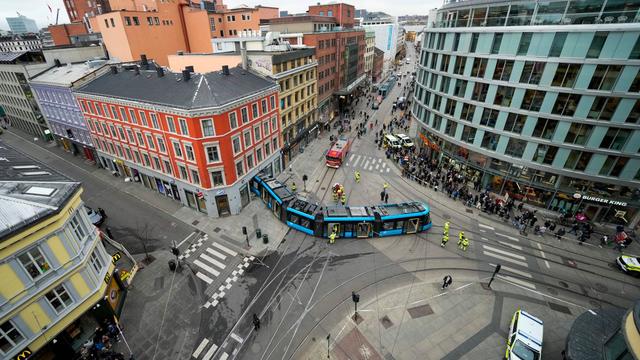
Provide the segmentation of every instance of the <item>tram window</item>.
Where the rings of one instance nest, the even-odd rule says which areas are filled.
[[[431,223],[430,214],[428,214],[425,216],[426,218],[425,224],[427,224]]]
[[[353,232],[354,230],[354,224],[350,223],[346,223],[344,224],[343,225],[343,229],[341,229],[345,232]]]
[[[383,223],[383,230],[392,230],[394,227],[394,222],[392,221],[388,221]]]
[[[306,218],[300,218],[300,225],[306,228],[310,228],[310,220]]]
[[[299,224],[299,220],[300,221],[298,216],[293,214],[289,213],[289,221],[296,224]]]
[[[403,229],[404,227],[404,220],[400,220],[396,222],[395,229]]]

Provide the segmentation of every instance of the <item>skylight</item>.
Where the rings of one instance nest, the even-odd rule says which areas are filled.
[[[36,165],[22,165],[18,166],[12,166],[12,169],[15,170],[24,170],[39,169],[40,167]]]
[[[57,190],[53,188],[49,188],[33,186],[29,188],[23,193],[26,194],[33,195],[50,197]]]
[[[31,171],[29,172],[21,172],[20,174],[24,176],[32,176],[47,175],[51,175],[51,173],[46,171]]]

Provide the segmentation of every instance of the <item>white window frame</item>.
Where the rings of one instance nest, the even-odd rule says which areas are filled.
[[[178,118],[179,125],[180,129],[180,133],[183,135],[189,136],[188,126],[187,121],[185,118]]]
[[[189,174],[191,177],[191,183],[198,185],[200,185],[202,181],[199,170],[197,167],[189,167],[188,170],[189,170]],[[194,173],[197,177],[197,182],[196,179],[194,176]]]
[[[156,140],[158,144],[158,150],[161,152],[159,153],[167,154],[167,151],[166,144],[162,136],[156,136]]]
[[[184,143],[184,155],[186,160],[191,162],[195,162],[195,152],[192,144],[190,143]],[[190,149],[191,151],[191,156],[189,156],[189,151],[186,149]]]
[[[214,122],[212,118],[204,118],[206,119],[201,119],[201,124],[202,136],[205,137],[211,137],[215,136],[216,133],[215,130]],[[211,134],[209,135],[205,134],[205,122],[210,122],[211,124]]]
[[[225,172],[223,167],[219,167],[221,168],[213,168],[207,169],[208,171],[210,181],[211,185],[212,188],[221,187],[227,186],[226,185]],[[222,184],[220,185],[216,185],[213,180],[212,172],[217,172],[219,171],[221,173],[222,177]]]
[[[174,120],[172,116],[166,116],[167,128],[168,126],[167,131],[171,133],[177,133]]]
[[[235,129],[238,127],[238,123],[237,114],[235,110],[230,112],[229,112],[228,116],[229,120],[230,129]],[[233,126],[233,124],[235,121],[235,126]]]
[[[253,144],[251,130],[244,130],[242,134],[242,141],[243,139],[245,149],[249,148]],[[248,135],[249,140],[247,143],[247,136]]]
[[[234,164],[234,170],[238,179],[246,174],[246,171],[243,158],[239,158],[241,159],[236,160]],[[243,174],[238,174],[238,165],[239,163],[242,167]]]
[[[221,158],[219,145],[217,144],[204,144],[205,154],[207,160],[207,164],[217,163],[221,162]],[[209,153],[208,149],[211,148],[215,148],[216,150],[217,155],[218,159],[212,161],[209,157]]]
[[[73,305],[74,300],[70,293],[66,288],[64,284],[59,284],[58,286],[53,288],[45,294],[45,298],[51,307],[56,313],[56,314],[60,314],[64,312],[67,308]],[[66,293],[67,297],[70,299],[70,303],[66,304],[62,299],[62,293]],[[59,301],[61,305],[61,309],[57,309],[52,302],[54,300]],[[55,299],[50,299],[49,296],[51,293]],[[62,291],[58,294],[59,287]]]
[[[173,149],[172,148],[174,155],[178,158],[183,159],[184,153],[181,145],[179,141],[171,141]],[[176,150],[177,148],[178,152]],[[179,151],[179,155],[178,153]]]
[[[84,222],[77,211],[74,216],[70,218],[69,223],[69,227],[74,236],[76,237],[79,242],[83,242],[84,240],[90,233],[85,227]]]
[[[145,133],[145,139],[147,143],[147,147],[152,150],[155,150],[156,148],[155,142],[153,141],[153,137],[151,133]]]
[[[158,129],[160,128],[157,116],[154,112],[150,112],[151,121],[152,125],[153,128]]]
[[[262,138],[261,131],[261,126],[259,125],[257,125],[253,127],[253,134],[254,140],[257,144]]]
[[[137,117],[134,109],[130,108],[129,111],[129,118],[132,123],[137,125],[138,123]]]
[[[18,257],[18,262],[26,273],[34,281],[51,270],[51,265],[44,253],[37,247],[33,247],[22,253]],[[28,260],[30,264],[35,266],[39,273],[39,275],[35,277],[32,277],[27,267],[20,258],[24,255],[28,255]],[[45,264],[49,268],[43,271],[39,266],[33,255],[30,253],[34,250],[38,252],[40,256],[44,259]]]
[[[98,253],[98,248],[94,248],[96,249],[91,253],[89,261],[92,268],[97,276],[101,274],[101,269],[105,266],[105,262],[100,255],[96,254]]]
[[[232,145],[232,150],[234,155],[236,155],[242,153],[243,148],[242,147],[242,140],[240,136],[241,135],[237,135],[231,138]],[[240,148],[237,152],[234,145],[234,140],[237,139]]]
[[[242,108],[241,109],[241,113],[242,123],[245,124],[251,121],[250,120],[250,119],[248,111],[248,107],[246,106]],[[245,117],[246,118],[246,122],[245,119]],[[246,117],[245,116],[246,114]]]
[[[146,115],[146,114],[143,110],[139,110],[138,112],[139,118],[140,116],[140,121],[143,126],[148,127],[148,121]]]
[[[186,165],[178,163],[178,174],[180,179],[184,180],[189,181],[189,173]],[[183,172],[184,169],[184,174]]]
[[[277,130],[277,115],[274,115],[271,119],[271,133],[276,132]]]
[[[0,325],[0,337],[6,341],[11,345],[10,352],[16,348],[26,340],[26,338],[20,330],[11,320],[8,320],[1,324],[2,325],[9,324],[12,328],[5,332]],[[14,342],[11,336],[9,334],[13,331],[17,332],[20,338],[18,342]],[[0,351],[0,353],[6,354]]]

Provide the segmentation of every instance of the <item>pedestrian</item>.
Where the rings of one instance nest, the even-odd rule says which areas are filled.
[[[341,202],[343,206],[346,205],[347,197],[346,199],[346,195],[347,194],[343,193],[341,198]]]
[[[293,181],[292,186],[291,188],[294,193],[296,192],[297,188],[295,182],[294,183]]]
[[[356,183],[359,183],[360,181],[360,172],[356,170],[354,174],[355,179]]]
[[[464,251],[466,251],[469,245],[469,241],[465,236],[462,240],[462,241],[459,248],[463,250]]]
[[[389,204],[388,203],[389,194],[387,193],[386,192],[384,198],[385,204]]]
[[[100,207],[98,208],[98,212],[103,219],[107,218],[106,217],[106,213],[104,209]]]
[[[449,241],[449,238],[448,233],[445,233],[442,238],[441,243],[441,247],[445,247],[447,242]]]
[[[446,275],[443,279],[443,282],[442,289],[445,289],[452,284],[452,277],[450,275]]]
[[[383,189],[386,194],[386,191],[389,186],[388,182],[385,181],[383,185]]]
[[[599,246],[601,248],[608,245],[608,237],[607,235],[603,235],[601,239],[601,242]]]
[[[449,233],[450,223],[448,220],[446,223],[445,221],[443,233],[448,235]]]
[[[335,243],[335,239],[337,235],[335,231],[333,231],[329,236],[329,242],[330,244],[334,244]]]
[[[260,320],[258,316],[254,312],[253,317],[253,322],[254,328],[257,332],[260,328]]]
[[[113,235],[111,231],[110,227],[106,227],[105,231],[109,239],[114,239]]]
[[[462,231],[460,231],[459,234],[458,246],[460,246],[465,236],[464,237],[464,232]]]
[[[384,201],[385,196],[385,192],[384,190],[380,192],[380,196],[381,200],[380,200],[381,202]]]

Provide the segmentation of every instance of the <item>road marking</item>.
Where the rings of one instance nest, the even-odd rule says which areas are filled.
[[[516,238],[511,236],[499,233],[495,233],[495,234],[506,238],[514,241],[519,242],[519,239]]]
[[[198,233],[194,231],[194,232],[191,233],[187,236],[181,241],[177,244],[178,249],[182,244],[183,244],[192,236],[195,234],[196,234]]]
[[[204,338],[198,346],[192,355],[193,357],[197,358],[201,353],[209,342],[209,340],[205,338]]]
[[[201,258],[209,262],[214,265],[218,266],[219,268],[224,269],[226,268],[226,265],[210,257],[203,253],[203,254],[200,255],[200,259]]]
[[[196,276],[204,281],[208,284],[210,284],[214,281],[212,279],[205,275],[200,272],[198,272],[197,271]]]
[[[361,158],[361,155],[357,155],[356,159],[353,162],[352,166],[355,167],[358,163]]]
[[[524,249],[520,246],[516,245],[506,242],[503,241],[499,241],[497,242],[503,245],[508,246],[517,250],[522,250]]]
[[[386,171],[387,173],[390,172],[390,168],[387,168]]]
[[[523,280],[509,276],[499,275],[496,276],[504,280],[505,280],[524,286],[534,290],[536,289],[536,286],[533,284]]]
[[[504,257],[504,256],[492,253],[487,251],[483,251],[483,254],[489,256],[516,264],[524,267],[528,267],[528,264],[515,260],[511,258]]]
[[[220,273],[219,272],[208,265],[204,263],[199,260],[195,260],[194,263],[194,264],[198,266],[217,277]]]
[[[217,345],[213,344],[211,348],[209,349],[205,355],[202,360],[210,360],[213,356],[218,347]]]
[[[236,334],[235,333],[231,333],[230,337],[237,341],[239,343],[243,343],[243,338],[242,338]]]
[[[210,248],[207,248],[206,251],[211,254],[221,259],[221,260],[225,260],[226,259],[226,255],[224,255]]]
[[[481,223],[478,223],[479,226],[484,228],[487,229],[491,230],[495,230],[495,228]]]
[[[227,352],[223,353],[221,357],[220,356],[219,360],[225,360],[230,356],[226,353]]]
[[[483,245],[483,248],[495,252],[505,255],[513,257],[521,260],[526,261],[526,259],[524,256],[516,254],[496,248],[487,245]]]
[[[522,276],[525,277],[532,278],[532,275],[526,272],[516,269],[512,268],[507,266],[501,265],[501,270],[505,270]],[[490,263],[491,266],[495,267],[497,265],[495,264]]]
[[[482,232],[484,233],[487,231],[483,229],[479,229],[481,233]]]
[[[238,253],[224,246],[214,242],[212,245],[232,256],[237,256],[238,254]]]
[[[541,255],[544,260],[544,262],[547,268],[550,269],[550,265],[547,259],[545,254],[542,250],[542,247],[540,243],[537,243],[537,245],[540,251]]]
[[[352,161],[355,155],[356,154],[351,154],[351,156],[350,156],[348,161]]]
[[[376,170],[378,170],[380,165],[378,164],[376,164],[375,167]]]
[[[369,164],[369,160],[367,159],[364,163],[363,169],[364,167],[365,171],[366,169]]]

